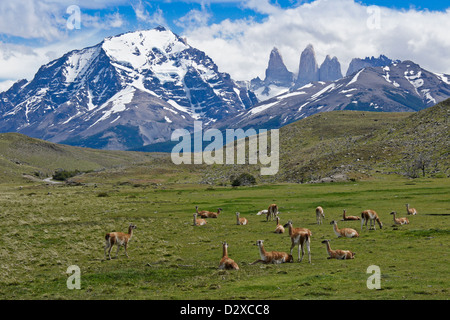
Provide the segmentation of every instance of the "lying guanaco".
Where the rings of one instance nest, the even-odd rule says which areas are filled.
[[[281,252],[275,251],[268,252],[264,249],[263,240],[257,240],[256,245],[258,246],[261,259],[259,259],[252,263],[250,264],[253,265],[259,263],[270,264],[268,263],[279,264],[289,262],[293,262],[293,256],[285,252]]]
[[[198,210],[198,206],[196,206],[196,211],[198,215],[202,218],[218,218],[218,217],[222,210],[222,208],[218,208],[218,210],[217,212],[213,212],[205,210],[199,212]]]
[[[409,204],[406,204],[406,208],[408,216],[409,215],[415,215],[417,214],[417,210],[414,208],[409,208]]]
[[[232,270],[239,270],[239,267],[236,262],[232,259],[228,257],[228,245],[226,242],[222,242],[223,250],[223,254],[219,264],[219,269]]]
[[[343,210],[343,219],[340,221],[349,221],[360,220],[360,217],[356,216],[346,216],[346,210]]]
[[[327,252],[329,255],[330,256],[326,258],[328,259],[343,259],[341,260],[350,259],[354,259],[355,253],[352,252],[348,250],[332,250],[330,244],[330,240],[324,240],[321,242],[327,245]]]
[[[248,220],[244,217],[245,218],[240,218],[240,213],[238,212],[236,212],[237,225],[246,225],[248,224]]]
[[[389,214],[393,215],[394,223],[394,224],[398,225],[402,225],[409,224],[409,220],[406,218],[396,218],[396,212],[394,211]]]
[[[338,222],[334,220],[329,223],[333,225],[333,229],[335,233],[338,237],[346,237],[348,238],[359,237],[359,235],[357,231],[351,228],[346,228],[338,229],[337,223]]]
[[[193,220],[194,226],[199,226],[206,225],[207,223],[205,219],[197,219],[197,213],[195,213],[193,214],[194,218]]]
[[[280,219],[277,215],[276,220],[276,228],[274,232],[278,234],[284,233],[285,231],[284,227],[280,223]]]
[[[106,258],[106,252],[108,249],[109,260],[111,260],[111,254],[110,254],[112,247],[116,244],[117,246],[117,250],[116,257],[117,259],[120,247],[120,246],[124,246],[125,253],[127,257],[129,257],[127,251],[128,243],[131,239],[132,238],[133,230],[137,228],[135,224],[130,224],[128,229],[128,233],[116,232],[107,233],[105,237],[105,260]]]

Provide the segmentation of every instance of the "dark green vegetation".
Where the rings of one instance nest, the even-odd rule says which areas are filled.
[[[0,299],[447,299],[449,294],[450,210],[450,179],[417,179],[413,181],[391,177],[374,181],[325,184],[304,184],[266,185],[254,187],[202,187],[192,185],[140,186],[109,184],[98,186],[28,185],[22,188],[9,185],[0,185],[0,232],[3,238],[0,253]],[[272,202],[280,206],[282,224],[291,219],[296,227],[306,227],[312,231],[312,265],[306,262],[277,265],[248,265],[259,258],[256,240],[264,240],[266,250],[289,251],[290,241],[288,234],[274,234],[275,222],[265,222],[265,217],[255,215],[258,211],[267,207]],[[354,239],[337,239],[329,222],[341,218],[343,208],[350,215],[357,215],[368,207],[378,212],[385,226],[382,230],[361,231],[359,222],[338,222],[338,227],[354,227],[362,236]],[[138,225],[128,249],[130,258],[126,258],[122,247],[118,259],[104,260],[104,237],[106,232],[125,231],[130,223]],[[209,219],[207,226],[193,227],[192,222],[195,205],[214,212],[219,206],[224,209],[218,219]],[[222,254],[221,241],[229,242],[229,254],[240,266],[240,271],[219,271],[217,267]],[[332,249],[344,249],[356,252],[355,260],[328,260],[325,245],[320,242],[330,238]],[[390,212],[395,209],[399,216],[405,216],[405,202],[419,210],[419,216],[409,216],[411,225],[394,227]],[[66,269],[73,264],[81,268],[81,290],[68,290]],[[365,286],[369,275],[365,272],[371,264],[381,268],[381,290],[370,290]],[[318,204],[325,208],[324,225],[315,224],[315,208]],[[250,220],[247,226],[236,226],[235,211]]]

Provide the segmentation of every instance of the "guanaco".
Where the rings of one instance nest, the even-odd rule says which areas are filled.
[[[292,256],[293,249],[296,244],[298,247],[298,259],[300,263],[303,259],[304,253],[304,246],[306,245],[308,252],[309,263],[311,263],[311,259],[310,244],[312,234],[310,230],[305,228],[293,228],[292,222],[290,219],[283,227],[289,227],[289,233],[291,240],[291,244],[290,253]],[[302,253],[300,258],[300,246],[301,248],[301,253]]]
[[[324,240],[321,242],[327,245],[327,252],[329,256],[327,259],[343,259],[341,260],[350,259],[354,259],[355,253],[351,252],[353,251],[345,250],[332,250],[330,244],[330,240]]]
[[[239,270],[239,267],[236,262],[232,259],[228,257],[228,245],[226,242],[222,242],[223,250],[223,254],[219,264],[219,269],[232,270]]]
[[[268,264],[268,263],[279,264],[289,262],[293,262],[293,258],[292,255],[285,252],[281,252],[275,251],[268,252],[264,249],[263,240],[257,240],[256,245],[258,246],[261,259],[256,260],[255,262],[251,263],[251,265],[253,265],[257,263],[261,263]]]
[[[275,204],[271,204],[268,208],[266,216],[266,221],[273,220],[274,220],[278,213],[278,206]]]
[[[359,235],[357,231],[351,228],[346,228],[338,229],[337,223],[338,222],[334,220],[329,223],[333,225],[333,229],[335,233],[338,237],[346,237],[348,238],[359,237]]]
[[[223,208],[218,208],[218,210],[217,212],[213,212],[205,210],[199,212],[198,210],[198,206],[196,206],[196,211],[198,215],[202,218],[218,218],[218,215],[221,213],[222,209]]]
[[[248,220],[244,217],[245,218],[240,218],[240,213],[238,212],[236,212],[237,225],[246,225],[248,224]]]
[[[120,247],[120,246],[124,246],[125,253],[127,257],[129,257],[127,253],[128,242],[131,240],[133,234],[133,230],[137,228],[135,224],[130,224],[128,229],[128,233],[116,232],[107,233],[105,237],[105,260],[106,258],[106,252],[108,249],[109,260],[111,260],[111,256],[110,254],[112,247],[116,244],[117,246],[117,250],[116,257],[117,259]]]
[[[322,224],[322,219],[325,218],[324,211],[322,207],[320,206],[319,206],[315,209],[316,215],[316,220],[317,224]]]
[[[276,228],[274,232],[278,234],[284,233],[285,231],[284,227],[280,223],[280,219],[277,215],[276,220]]]
[[[363,225],[365,221],[366,231],[367,229],[367,222],[370,221],[369,226],[371,228],[373,223],[373,228],[375,231],[375,221],[377,222],[381,230],[383,226],[383,224],[380,220],[377,213],[373,210],[366,210],[361,213],[361,232],[363,227]]]
[[[194,226],[202,226],[207,224],[206,220],[204,219],[197,219],[197,213],[195,213],[193,214],[194,218],[193,220]]]
[[[360,220],[360,217],[356,216],[346,216],[346,211],[344,208],[343,213],[343,219],[340,221],[347,221]]]
[[[406,208],[408,216],[409,215],[417,215],[417,210],[414,208],[409,208],[409,204],[406,204]]]
[[[394,223],[394,224],[398,225],[402,225],[409,224],[409,220],[406,218],[396,218],[396,212],[394,211],[389,214],[393,215]]]
[[[268,211],[269,210],[265,209],[260,211],[255,215],[267,215]]]

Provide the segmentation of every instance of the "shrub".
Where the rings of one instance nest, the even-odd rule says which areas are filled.
[[[75,176],[81,173],[79,170],[72,171],[62,170],[57,170],[53,176],[53,179],[56,180],[61,181],[65,181],[70,178]]]
[[[249,185],[253,185],[256,184],[256,180],[254,176],[248,173],[242,173],[236,178],[232,177],[232,181],[231,185],[234,187],[239,186]]]

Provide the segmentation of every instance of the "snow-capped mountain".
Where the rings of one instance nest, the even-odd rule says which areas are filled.
[[[256,97],[249,91],[237,85],[228,74],[219,72],[217,65],[203,52],[190,46],[185,40],[163,27],[153,29],[127,33],[108,38],[93,47],[72,51],[40,68],[32,81],[21,80],[0,95],[0,132],[18,132],[34,137],[60,143],[106,149],[128,149],[168,140],[174,130],[179,128],[192,129],[194,120],[201,119],[205,126],[248,109],[257,102]]]
[[[241,112],[229,125],[245,128],[249,127],[262,128],[278,128],[287,124],[316,113],[337,110],[351,110],[397,112],[409,112],[418,111],[434,105],[450,97],[450,75],[432,73],[428,71],[411,61],[395,62],[391,65],[382,67],[370,67],[364,68],[350,75],[335,81],[319,81],[309,83],[300,88],[286,92],[256,105],[252,109]]]

